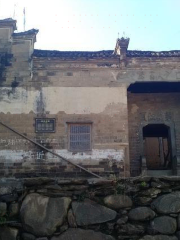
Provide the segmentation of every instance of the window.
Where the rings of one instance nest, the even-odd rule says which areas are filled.
[[[91,150],[91,124],[80,124],[76,123],[78,124],[69,124],[69,150],[72,151],[86,151]]]
[[[36,132],[55,132],[55,119],[41,118],[42,119],[37,119],[35,120],[36,122],[35,126],[36,130]]]

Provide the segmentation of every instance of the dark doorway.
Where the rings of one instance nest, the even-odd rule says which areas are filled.
[[[152,170],[171,169],[171,158],[172,160],[170,133],[170,128],[164,124],[150,124],[144,127],[143,128],[143,132],[144,156],[146,157],[147,169]]]

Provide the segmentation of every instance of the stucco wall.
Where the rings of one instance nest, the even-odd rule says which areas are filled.
[[[100,173],[108,172],[108,174],[118,174],[124,171],[124,159],[128,165],[128,142],[127,119],[127,96],[125,87],[114,88],[106,87],[99,88],[97,87],[45,87],[39,90],[33,87],[19,87],[11,88],[5,87],[1,88],[1,96],[0,107],[1,111],[0,116],[1,121],[52,150],[71,160],[75,163],[81,164],[90,170]],[[8,175],[31,173],[36,173],[53,174],[53,172],[62,172],[63,170],[68,173],[74,171],[72,167],[68,165],[60,159],[44,152],[19,136],[0,126],[0,151],[1,173]],[[68,151],[68,122],[92,122],[92,151],[88,152],[75,153]],[[35,133],[35,117],[56,118],[56,129],[55,133]],[[47,164],[52,163],[52,166]]]

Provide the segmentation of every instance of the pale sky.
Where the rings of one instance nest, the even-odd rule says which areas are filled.
[[[130,37],[129,50],[149,50],[153,51],[180,50],[180,0],[0,0],[0,19],[14,17],[17,21],[18,32],[23,31],[23,9],[25,6],[26,18],[26,30],[33,28],[39,29],[35,46],[36,49],[43,49],[67,51],[86,51],[113,50],[119,33],[119,37],[123,36],[123,31],[126,37]]]

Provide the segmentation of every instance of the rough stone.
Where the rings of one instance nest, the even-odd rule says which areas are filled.
[[[44,237],[40,238],[36,238],[36,240],[48,240],[48,238],[47,237]]]
[[[24,229],[28,232],[30,232],[35,235],[38,236],[47,236],[51,235],[55,232],[57,227],[62,225],[65,217],[66,217],[68,208],[70,203],[71,203],[71,199],[67,198],[51,198],[39,195],[40,194],[33,193],[28,195],[27,195],[25,199],[22,204],[20,211],[20,214]]]
[[[144,221],[149,220],[154,218],[156,214],[155,213],[155,212],[148,207],[140,207],[130,210],[129,214],[128,215],[129,219],[139,221]]]
[[[180,238],[180,231],[178,231],[177,230],[176,235],[178,239],[179,240]]]
[[[105,196],[104,201],[105,205],[113,209],[115,209],[128,208],[132,206],[132,200],[130,199],[131,198],[125,195],[111,195],[106,197]]]
[[[50,239],[53,240],[115,240],[112,236],[108,235],[106,235],[100,232],[96,232],[92,230],[88,230],[76,229],[69,228],[68,230],[59,236],[55,237],[55,236]]]
[[[18,194],[16,193],[10,193],[12,194],[8,194],[1,196],[0,197],[0,201],[7,202],[7,203],[15,201],[19,200],[18,199]]]
[[[142,234],[143,234],[145,230],[144,227],[144,226],[136,224],[137,225],[128,223],[124,225],[123,226],[122,224],[120,229],[118,229],[118,233],[121,234],[125,234],[130,235],[139,234],[137,235]]]
[[[177,222],[178,226],[178,230],[180,230],[180,214],[178,214]]]
[[[150,225],[150,231],[153,231],[155,233],[167,234],[171,234],[175,233],[175,232],[177,228],[177,224],[176,219],[173,218],[168,216],[160,216],[162,217],[158,217],[153,220]]]
[[[111,185],[113,182],[113,180],[111,180],[100,178],[90,178],[92,179],[88,179],[87,181],[89,185],[95,185],[93,186],[100,185],[102,186],[103,185]]]
[[[34,235],[27,233],[22,233],[22,240],[36,240],[36,237]]]
[[[7,210],[7,204],[3,202],[0,202],[0,217],[4,216],[6,214]]]
[[[161,179],[159,180],[163,180],[171,182],[175,182],[180,181],[180,176],[164,176],[159,178]]]
[[[76,219],[77,224],[80,226],[82,226],[94,224],[106,222],[111,220],[115,219],[115,218],[117,214],[114,210],[108,208],[98,204],[92,201],[87,201],[89,202],[73,202],[72,205],[73,212]]]
[[[161,235],[155,235],[153,236],[147,235],[142,238],[138,240],[177,240],[179,239],[175,236],[171,236]]]
[[[150,188],[140,193],[144,196],[155,198],[156,197],[157,197],[158,194],[162,192],[160,191],[162,190],[154,188]]]
[[[49,183],[51,183],[55,182],[55,180],[50,178],[44,177],[40,177],[38,178],[24,178],[24,185],[27,186],[37,186]]]
[[[13,190],[22,190],[23,188],[23,184],[21,180],[19,180],[12,178],[1,178],[0,181],[0,197],[1,195],[12,194]]]
[[[73,213],[71,209],[68,211],[68,222],[70,227],[75,228],[77,227],[77,224]]]
[[[139,176],[141,177],[137,177],[132,180],[134,183],[145,182],[149,182],[151,179],[151,177],[147,176]]]
[[[159,181],[155,181],[151,183],[151,186],[154,188],[158,188],[162,189],[165,188],[169,188],[170,186],[170,184],[163,182]]]
[[[179,213],[180,211],[180,192],[174,192],[169,194],[163,195],[159,197],[155,200],[152,202],[151,206],[154,210],[155,208],[157,212],[165,214],[174,213]]]
[[[118,219],[116,223],[119,225],[125,224],[128,220],[128,216],[122,216],[122,217]]]
[[[19,204],[17,203],[11,203],[9,207],[9,216],[12,217],[18,215],[19,211]]]
[[[18,233],[18,229],[8,227],[4,226],[2,227],[0,227],[0,240],[16,240],[17,238]]]
[[[136,204],[143,205],[149,205],[151,203],[152,199],[153,198],[147,197],[140,197],[138,198],[137,198],[136,202],[138,203]]]

